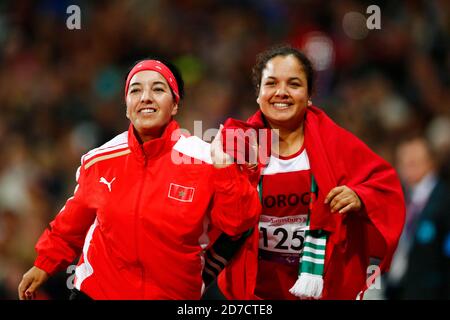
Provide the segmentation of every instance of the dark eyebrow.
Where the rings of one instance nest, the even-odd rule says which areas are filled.
[[[161,81],[156,81],[151,85],[157,85],[162,84],[160,85],[165,85],[167,84]],[[134,85],[142,85],[142,83],[140,82],[134,82],[130,84],[130,87]]]
[[[288,79],[288,81],[297,80],[301,82],[302,80],[298,77],[292,77]],[[270,76],[265,79],[271,80],[275,80],[278,78]]]
[[[152,84],[154,85],[158,85],[160,84],[166,86],[168,85],[164,82],[160,81],[156,81]]]

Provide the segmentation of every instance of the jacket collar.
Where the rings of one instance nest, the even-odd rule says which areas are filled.
[[[258,111],[247,119],[247,123],[252,125],[252,127],[259,129],[266,128],[270,128],[267,123],[261,110],[258,110]]]
[[[159,156],[167,151],[171,150],[180,137],[179,126],[175,120],[171,120],[167,125],[161,137],[142,143],[137,139],[133,124],[131,122],[128,131],[128,142],[130,150],[142,161],[148,160]]]

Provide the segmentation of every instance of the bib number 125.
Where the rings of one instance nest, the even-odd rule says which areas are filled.
[[[304,225],[299,223],[291,222],[282,224],[278,223],[273,223],[273,219],[266,222],[260,221],[259,227],[260,233],[260,239],[259,248],[274,252],[295,253],[299,253],[303,247],[305,234]]]

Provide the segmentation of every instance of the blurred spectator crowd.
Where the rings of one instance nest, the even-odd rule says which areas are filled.
[[[397,147],[405,139],[413,135],[424,136],[432,151],[438,174],[449,182],[450,127],[450,62],[449,45],[450,23],[450,2],[443,0],[378,1],[274,0],[176,0],[86,1],[48,0],[34,1],[0,1],[0,299],[15,299],[20,276],[34,263],[34,244],[48,223],[58,212],[75,187],[75,174],[81,155],[127,129],[123,89],[126,73],[135,61],[153,55],[162,56],[174,62],[181,70],[186,83],[186,97],[177,118],[182,127],[193,133],[194,121],[202,120],[202,129],[215,128],[229,116],[245,119],[257,109],[255,93],[251,83],[251,70],[257,53],[279,43],[289,43],[303,50],[313,61],[317,74],[316,88],[312,103],[321,107],[340,125],[354,133],[379,154],[395,166]],[[367,30],[364,20],[355,18],[349,31],[343,27],[344,16],[353,11],[367,18],[366,7],[376,3],[381,9],[381,30]],[[41,298],[66,299],[65,282],[67,275],[63,273],[47,286]],[[81,8],[81,30],[70,30],[66,27],[67,7],[75,3]]]

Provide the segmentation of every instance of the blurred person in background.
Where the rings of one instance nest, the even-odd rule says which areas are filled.
[[[320,109],[312,105],[311,98],[313,90],[314,72],[311,63],[305,55],[293,47],[279,46],[261,53],[253,70],[253,78],[260,110],[245,122],[232,119],[225,122],[225,130],[248,129],[274,129],[280,143],[272,149],[268,162],[260,162],[260,178],[258,186],[262,208],[258,229],[250,235],[235,256],[230,259],[228,245],[234,246],[234,239],[224,238],[219,246],[216,242],[211,255],[214,263],[206,265],[205,270],[212,270],[219,274],[216,262],[223,252],[230,261],[218,278],[219,288],[228,299],[352,299],[361,298],[368,286],[367,277],[371,257],[380,258],[380,272],[388,271],[404,222],[404,201],[400,182],[393,168],[352,134],[337,125]]]
[[[429,142],[423,136],[414,136],[401,142],[398,146],[396,152],[396,159],[398,171],[405,190],[407,207],[405,227],[402,234],[398,248],[395,254],[390,272],[386,276],[386,285],[384,293],[387,299],[450,299],[450,189],[440,176],[439,165]]]
[[[177,113],[184,95],[183,81],[177,68],[170,63],[152,59],[138,62],[129,72],[125,87],[126,115],[130,122],[129,129],[100,147],[92,150],[83,156],[76,177],[78,182],[74,194],[45,231],[36,245],[37,257],[33,266],[24,276],[18,287],[19,299],[33,299],[40,286],[52,275],[66,268],[81,254],[75,273],[73,294],[70,299],[199,299],[204,289],[201,275],[203,263],[203,250],[209,243],[208,233],[212,226],[231,236],[235,236],[250,228],[256,223],[260,208],[257,192],[248,180],[247,175],[223,151],[219,132],[211,145],[194,136],[188,137],[181,135],[178,124],[173,118]]]

